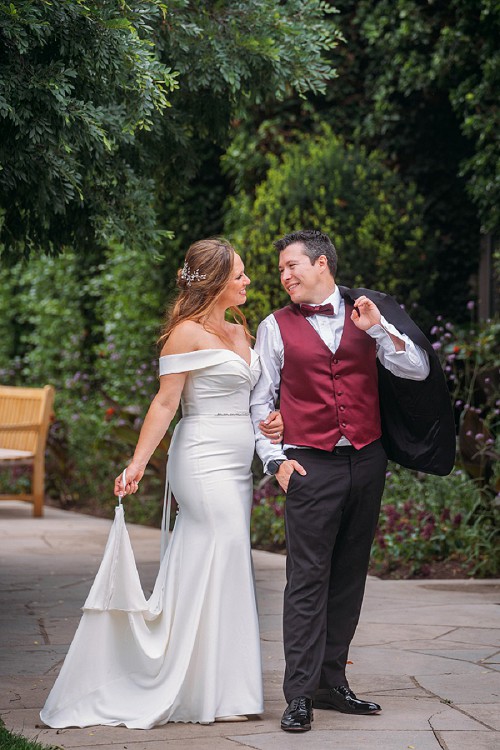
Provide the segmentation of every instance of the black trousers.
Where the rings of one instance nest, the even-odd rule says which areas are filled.
[[[292,473],[286,499],[285,514],[287,549],[287,581],[284,598],[283,633],[286,665],[284,683],[285,698],[288,702],[298,696],[313,697],[316,688],[347,685],[345,671],[349,647],[357,626],[363,598],[371,546],[376,528],[385,481],[387,459],[382,443],[378,440],[359,450],[339,454],[313,449],[289,449],[287,456],[296,460],[307,470],[307,476]]]

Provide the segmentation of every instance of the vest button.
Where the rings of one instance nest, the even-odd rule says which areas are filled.
[[[338,359],[333,359],[333,362],[335,365],[338,364]]]
[[[339,374],[335,374],[334,377],[334,379],[338,380],[339,378],[340,380],[340,376]]]
[[[344,392],[342,391],[338,391],[337,394],[337,396],[342,396]]]
[[[345,406],[343,405],[342,405],[339,407],[341,411],[344,411],[345,410]]]
[[[344,429],[347,425],[346,424],[346,423],[347,422],[342,422],[341,425]]]

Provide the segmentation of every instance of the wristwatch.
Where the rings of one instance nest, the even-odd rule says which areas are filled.
[[[268,462],[267,469],[267,473],[274,476],[278,471],[282,463],[288,459],[273,459]]]

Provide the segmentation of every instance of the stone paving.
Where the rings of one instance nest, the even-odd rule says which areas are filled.
[[[257,551],[254,555],[260,615],[265,686],[265,714],[242,724],[218,723],[210,726],[171,724],[151,730],[100,727],[56,730],[45,727],[37,716],[63,660],[78,622],[81,607],[99,564],[110,526],[107,520],[47,508],[44,519],[31,518],[31,506],[16,502],[1,502],[0,507],[0,715],[7,727],[29,738],[70,750],[176,750],[239,750],[250,747],[259,750],[326,750],[500,750],[500,581],[385,581],[369,578],[361,620],[350,654],[349,677],[352,688],[361,696],[375,700],[384,706],[380,716],[358,717],[317,710],[312,732],[293,736],[279,730],[279,719],[284,707],[281,685],[284,662],[281,635],[281,614],[285,557]],[[145,590],[150,589],[157,571],[159,531],[130,524],[129,530]]]

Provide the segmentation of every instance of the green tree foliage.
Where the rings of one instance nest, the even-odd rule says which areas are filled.
[[[164,220],[175,231],[175,210],[165,210],[190,179],[195,179],[207,147],[226,140],[230,120],[245,103],[284,96],[286,92],[321,91],[335,72],[320,56],[336,44],[335,26],[323,23],[327,5],[319,0],[224,2],[174,0],[166,6],[158,0],[117,2],[85,2],[81,0],[17,0],[0,5],[0,120],[3,135],[0,147],[0,243],[13,253],[35,249],[53,253],[68,245],[85,254],[96,244],[104,246],[113,238],[149,248],[162,238],[157,229]]]
[[[249,108],[288,98],[293,94],[303,97],[307,92],[324,93],[328,81],[335,77],[334,67],[321,56],[337,47],[339,36],[331,7],[320,0],[243,0],[222,0],[218,2],[178,2],[163,27],[159,43],[162,61],[171,64],[179,74],[179,88],[171,97],[172,107],[159,124],[158,138],[151,141],[157,166],[159,208],[162,224],[174,228],[176,237],[169,245],[169,255],[165,269],[171,277],[188,245],[197,238],[220,233],[223,225],[222,208],[230,186],[221,174],[220,159],[228,145],[233,126],[247,116]]]
[[[431,105],[443,107],[444,98],[454,114],[459,129],[466,140],[467,148],[460,149],[460,173],[467,177],[467,189],[475,204],[483,227],[488,231],[500,227],[500,124],[498,104],[498,86],[500,82],[500,52],[498,46],[500,31],[500,6],[493,0],[434,2],[423,3],[418,0],[383,0],[373,3],[366,1],[358,4],[358,17],[363,38],[369,46],[370,64],[366,79],[368,95],[374,100],[373,129],[378,133],[383,129],[387,138],[407,133],[408,124],[404,125],[403,119],[409,112],[409,104],[415,105],[415,119],[424,113],[426,128],[430,125],[429,117]]]
[[[257,188],[254,202],[245,193],[233,200],[228,215],[228,231],[244,254],[248,270],[253,282],[250,288],[248,314],[254,324],[287,299],[280,286],[276,255],[270,243],[279,236],[300,228],[320,229],[333,237],[339,254],[338,280],[341,284],[377,288],[395,295],[408,306],[418,301],[420,287],[415,283],[425,263],[425,253],[421,247],[421,222],[422,202],[413,185],[406,186],[395,173],[384,166],[380,154],[346,144],[325,126],[323,134],[306,138],[284,149],[281,159],[274,157],[266,178]]]
[[[500,225],[500,155],[498,93],[500,66],[498,39],[500,32],[500,5],[490,0],[421,3],[417,0],[379,1],[374,4],[366,0],[357,7],[357,23],[368,57],[364,80],[365,95],[372,104],[372,111],[366,115],[362,124],[369,139],[377,139],[383,149],[391,153],[405,174],[416,180],[419,189],[426,197],[426,224],[431,232],[438,232],[438,242],[434,255],[434,265],[438,273],[435,287],[428,290],[423,300],[427,307],[437,309],[436,300],[440,303],[440,312],[457,320],[464,319],[465,302],[470,295],[470,281],[479,263],[479,231],[496,231]]]
[[[315,132],[318,122],[328,122],[337,135],[372,150],[380,149],[405,180],[414,181],[425,202],[422,218],[423,239],[430,277],[422,290],[421,303],[431,311],[467,323],[466,303],[473,295],[473,276],[478,270],[480,229],[498,229],[499,141],[498,105],[495,97],[499,72],[498,40],[500,19],[499,5],[488,0],[475,3],[464,0],[448,2],[412,0],[335,0],[336,22],[347,41],[334,51],[338,77],[329,83],[325,96],[309,96],[307,103],[294,99],[270,106],[253,107],[250,118],[239,123],[224,161],[230,183],[252,195],[268,167],[267,154],[279,154],[286,144],[297,140],[297,133]]]
[[[134,405],[140,414],[144,413],[156,384],[156,367],[157,349],[156,344],[160,331],[160,311],[165,307],[160,280],[161,263],[152,261],[151,257],[137,249],[114,245],[107,251],[105,262],[99,266],[98,273],[90,283],[90,287],[99,335],[94,346],[94,375],[107,399],[122,405]]]
[[[134,165],[134,147],[138,130],[151,128],[154,115],[168,106],[168,94],[177,86],[175,75],[158,61],[151,40],[151,25],[161,19],[161,5],[158,1],[118,4],[109,0],[85,3],[81,0],[17,0],[0,6],[0,118],[2,133],[0,144],[0,241],[9,252],[29,254],[32,249],[55,251],[67,244],[85,251],[98,240],[103,243],[111,236],[130,236],[146,245],[154,240],[156,216],[149,207],[153,200],[153,183],[144,179]]]

